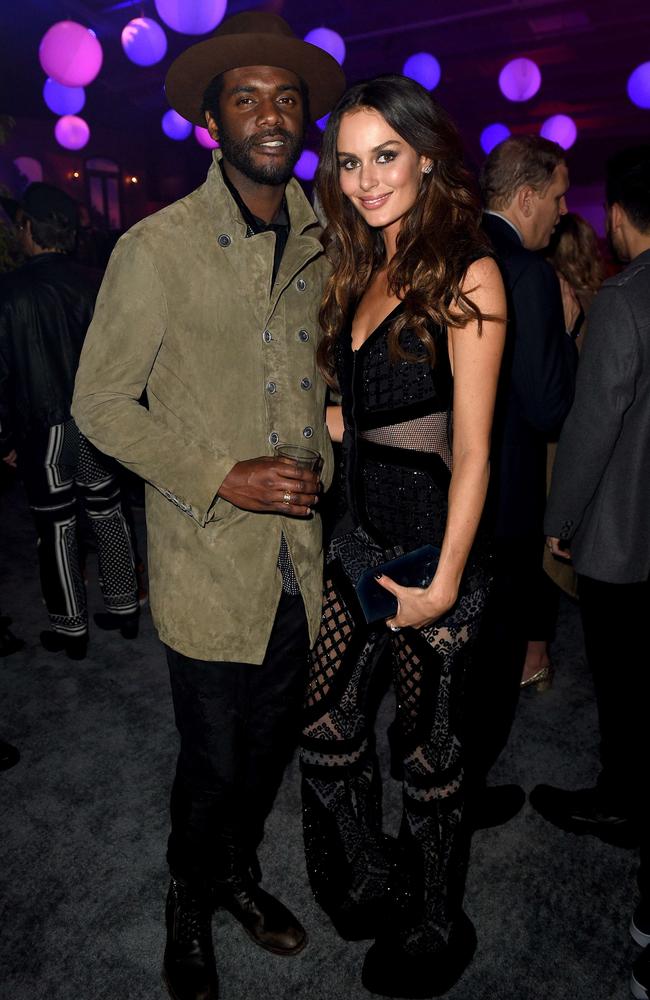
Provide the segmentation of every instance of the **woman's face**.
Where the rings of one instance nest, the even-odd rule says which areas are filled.
[[[370,226],[384,229],[384,235],[397,234],[404,216],[413,205],[419,193],[422,173],[430,161],[416,152],[400,135],[391,128],[379,112],[370,108],[360,108],[343,114],[340,124],[337,141],[337,153],[339,164],[339,178],[341,191]]]

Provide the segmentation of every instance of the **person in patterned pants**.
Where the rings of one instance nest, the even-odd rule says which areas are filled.
[[[77,513],[81,503],[98,546],[101,586],[107,611],[95,615],[95,621],[101,628],[118,628],[127,639],[137,635],[138,615],[137,587],[131,536],[122,513],[120,491],[113,465],[84,438],[71,417],[70,408],[80,352],[93,312],[101,275],[72,260],[77,222],[75,203],[63,192],[43,182],[28,186],[20,203],[3,197],[2,205],[15,224],[26,260],[22,266],[0,278],[0,456],[7,465],[19,468],[36,525],[42,589],[52,628],[41,633],[41,644],[50,651],[65,651],[73,660],[86,656],[88,629],[85,588],[79,555]]]
[[[85,586],[79,551],[78,509],[80,505],[85,513],[97,546],[101,590],[108,615],[122,621],[122,631],[132,638],[135,631],[138,603],[133,551],[130,534],[122,509],[120,488],[114,464],[90,444],[71,419],[29,436],[18,461],[37,531],[41,586],[53,632],[41,632],[41,642],[48,649],[66,648],[68,654],[85,651],[88,629]],[[106,625],[111,619],[101,614],[96,616],[97,623]]]

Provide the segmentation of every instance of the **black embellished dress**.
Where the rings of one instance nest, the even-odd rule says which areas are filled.
[[[301,749],[304,830],[308,872],[315,895],[344,937],[388,939],[391,949],[422,959],[445,948],[461,911],[467,847],[463,831],[463,692],[466,661],[487,595],[488,573],[480,542],[472,549],[455,606],[429,627],[390,632],[384,623],[366,625],[353,588],[362,570],[428,542],[441,546],[446,525],[452,457],[451,442],[452,379],[445,333],[435,330],[436,364],[432,367],[416,334],[406,328],[400,336],[400,345],[423,362],[388,359],[387,334],[401,304],[372,333],[357,351],[352,350],[350,329],[337,340],[336,363],[344,415],[343,480],[347,511],[336,529],[327,556],[322,624],[313,655]],[[397,705],[398,742],[402,759],[404,812],[398,839],[388,838],[381,830],[380,785],[369,713],[373,702],[373,676],[380,658],[390,645]]]

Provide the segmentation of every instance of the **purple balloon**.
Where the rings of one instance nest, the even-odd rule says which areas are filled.
[[[171,109],[162,116],[162,128],[164,133],[170,138],[174,140],[179,141],[186,139],[190,134],[192,130],[192,124],[180,115],[175,110]]]
[[[420,52],[409,57],[403,65],[403,75],[412,79],[419,83],[426,89],[430,91],[434,89],[438,85],[441,75],[441,68],[437,59],[431,54],[424,52]]]
[[[182,34],[202,34],[212,31],[222,20],[226,10],[227,0],[155,0],[156,10],[163,21],[172,29]]]
[[[88,125],[85,120],[77,116],[71,115],[60,117],[55,126],[55,136],[58,143],[63,147],[70,150],[78,150],[86,146],[90,137],[90,130]]]
[[[316,46],[327,52],[342,66],[345,59],[346,51],[345,43],[342,37],[336,32],[325,27],[321,27],[312,30],[304,37],[304,41]]]
[[[163,28],[154,19],[143,17],[132,19],[123,29],[121,36],[122,47],[129,60],[140,66],[150,66],[160,61],[167,52],[167,39]]]
[[[569,116],[562,114],[558,114],[548,118],[542,125],[540,129],[540,135],[549,140],[556,142],[565,150],[570,148],[574,143],[577,137],[577,128],[573,120]]]
[[[85,86],[93,81],[99,72],[104,57],[101,46],[95,35],[91,30],[76,22],[70,21],[61,21],[52,26],[42,38],[39,49],[39,59],[42,67],[46,74],[64,86],[71,87]]]
[[[318,155],[310,150],[304,150],[301,155],[294,168],[294,173],[303,180],[313,180],[318,166],[319,159]]]
[[[31,157],[25,156],[18,156],[13,162],[22,175],[27,179],[29,183],[43,182],[43,169],[41,163],[37,160]]]
[[[210,149],[217,148],[219,144],[213,140],[206,128],[199,126],[194,126],[194,134],[198,143],[205,148]]]
[[[481,147],[486,154],[489,154],[493,148],[506,139],[511,134],[509,129],[506,125],[499,123],[496,123],[486,126],[481,133],[480,140]]]
[[[646,109],[650,109],[650,61],[639,65],[630,75],[627,82],[627,90],[630,100],[636,105],[641,108]]]
[[[83,87],[67,87],[48,77],[43,88],[43,96],[46,104],[50,110],[59,115],[75,114],[81,110],[85,103],[85,92]]]
[[[502,92],[507,99],[514,102],[520,102],[528,100],[536,94],[541,84],[541,73],[536,63],[528,58],[521,57],[510,61],[502,69],[499,76],[499,86]]]

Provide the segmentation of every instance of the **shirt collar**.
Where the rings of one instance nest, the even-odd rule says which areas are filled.
[[[290,224],[286,199],[285,195],[273,220],[269,224],[253,214],[244,201],[236,188],[229,179],[225,171],[222,159],[219,164],[225,185],[232,196],[247,226],[256,234],[269,230],[276,231],[279,227],[288,229]]]

